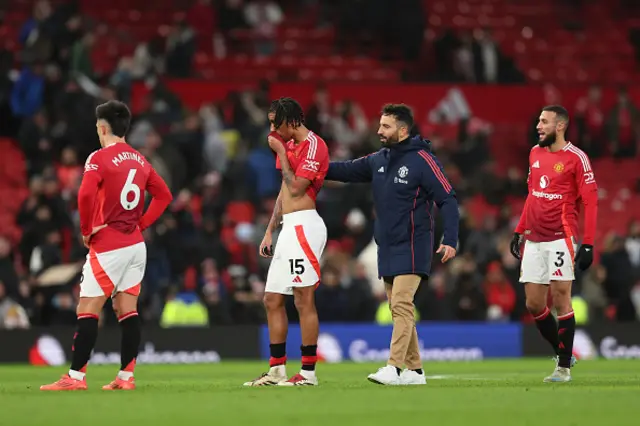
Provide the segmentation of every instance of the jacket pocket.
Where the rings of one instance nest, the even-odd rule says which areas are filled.
[[[395,223],[387,228],[387,238],[390,246],[396,246],[401,245],[410,244],[411,235],[412,231],[411,226],[411,222],[409,218],[398,218]]]

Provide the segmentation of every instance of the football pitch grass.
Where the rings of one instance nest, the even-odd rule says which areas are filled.
[[[227,362],[204,365],[139,365],[136,372],[138,390],[131,392],[110,392],[99,389],[113,378],[118,366],[90,366],[88,376],[89,392],[40,392],[38,386],[55,380],[67,370],[62,367],[0,366],[0,426],[40,425],[91,426],[105,425],[186,426],[203,424],[212,425],[250,425],[254,424],[321,426],[356,425],[376,426],[411,425],[474,426],[491,425],[508,426],[556,424],[566,426],[609,425],[610,426],[640,425],[640,360],[604,361],[581,361],[573,370],[573,383],[545,384],[541,380],[553,370],[553,360],[530,360],[505,360],[473,362],[424,363],[429,383],[425,386],[379,386],[366,381],[366,376],[376,370],[381,364],[320,364],[318,368],[320,387],[279,387],[245,388],[241,385],[264,370],[265,362]],[[300,363],[293,361],[288,364],[288,374],[296,373]]]

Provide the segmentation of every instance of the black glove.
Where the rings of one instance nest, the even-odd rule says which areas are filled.
[[[582,244],[579,250],[575,260],[576,265],[583,271],[589,268],[593,261],[593,246],[588,244]]]
[[[514,233],[512,240],[510,244],[510,249],[511,253],[516,259],[521,260],[520,244],[521,240],[521,234],[517,233]]]

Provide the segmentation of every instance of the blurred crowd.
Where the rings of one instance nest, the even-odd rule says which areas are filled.
[[[13,58],[0,55],[0,132],[16,139],[25,156],[29,192],[15,220],[23,234],[16,246],[0,235],[0,327],[74,324],[79,272],[87,252],[80,239],[76,198],[86,156],[99,147],[95,131],[94,106],[110,99],[129,100],[132,82],[143,77],[151,88],[144,110],[135,116],[127,141],[144,155],[172,189],[175,200],[163,217],[144,234],[148,249],[148,264],[139,309],[145,322],[166,326],[265,322],[262,300],[269,260],[258,256],[257,249],[270,218],[281,179],[266,141],[268,130],[269,82],[261,82],[256,90],[236,92],[189,111],[156,75],[188,76],[184,58],[193,53],[194,28],[204,28],[212,22],[191,12],[191,24],[177,23],[169,29],[167,38],[138,45],[132,57],[121,58],[111,73],[96,69],[90,47],[96,31],[84,31],[85,21],[73,6],[52,7],[47,1],[37,1],[33,17],[22,28],[20,59],[25,63],[20,72],[12,72]],[[452,124],[438,117],[418,117],[414,132],[429,138],[458,194],[462,212],[458,258],[445,266],[435,260],[431,278],[421,286],[416,297],[416,315],[422,320],[457,320],[528,321],[522,286],[518,284],[519,266],[509,253],[509,242],[527,191],[525,169],[512,167],[505,176],[496,174],[490,152],[491,124],[471,117]],[[322,262],[322,281],[315,295],[321,322],[389,321],[383,284],[377,277],[371,194],[366,184],[359,187],[328,182],[318,196],[318,209],[328,228],[329,241]],[[637,321],[640,316],[640,221],[635,221],[625,236],[609,236],[599,263],[576,279],[575,300],[587,303],[590,320]],[[381,147],[376,133],[378,117],[366,117],[360,104],[344,99],[332,99],[320,85],[311,104],[305,105],[307,126],[328,140],[332,160],[344,160],[367,154]],[[638,147],[638,111],[628,99],[612,112],[597,110],[598,91],[596,87],[581,105],[577,138],[596,147],[596,135],[614,131],[619,145],[593,155],[629,154]],[[256,21],[251,15],[266,13],[275,23],[281,14],[272,2],[248,2],[242,13],[235,9],[244,2],[228,0],[219,14],[220,25],[244,25]],[[467,81],[495,81],[495,75],[482,74],[487,66],[463,67],[461,63],[474,64],[467,59],[451,63]],[[473,202],[480,194],[486,204],[479,215]],[[102,323],[116,323],[108,305]],[[438,218],[435,242],[440,242],[442,228]],[[199,1],[194,7],[210,7],[210,1]],[[295,320],[296,310],[289,304],[290,319]],[[268,12],[261,8],[268,3],[276,8]],[[408,58],[417,48],[408,43]],[[482,30],[477,37],[491,36]]]

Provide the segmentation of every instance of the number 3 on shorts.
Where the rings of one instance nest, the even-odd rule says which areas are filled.
[[[141,191],[139,186],[133,183],[137,170],[135,169],[131,169],[128,175],[120,195],[120,202],[122,206],[125,210],[131,210],[135,209],[138,205],[140,201],[141,195]],[[129,201],[128,202],[129,194],[133,192],[133,200]]]
[[[565,252],[560,251],[556,251],[557,258],[554,264],[555,264],[555,266],[559,268],[563,266],[565,262],[564,258],[565,254]]]

